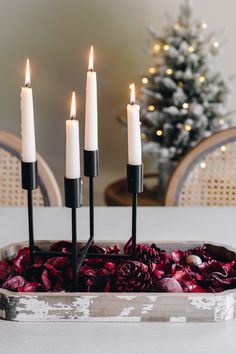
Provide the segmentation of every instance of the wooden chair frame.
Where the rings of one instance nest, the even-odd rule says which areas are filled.
[[[62,200],[60,190],[58,186],[57,182],[51,170],[43,158],[37,153],[38,168],[39,180],[39,186],[41,190],[44,197],[44,206],[55,206],[57,207],[62,206]],[[12,134],[4,131],[0,131],[0,146],[4,149],[9,152],[20,160],[21,160],[21,141],[19,138]]]
[[[165,200],[165,206],[178,206],[178,202],[180,194],[186,179],[189,174],[194,166],[202,160],[209,152],[214,151],[224,145],[236,141],[236,127],[234,127],[229,129],[218,132],[207,138],[202,141],[191,150],[181,161],[177,166],[172,175],[169,182],[166,193]]]

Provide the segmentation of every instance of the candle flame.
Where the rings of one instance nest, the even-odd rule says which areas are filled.
[[[89,62],[88,69],[89,71],[93,71],[93,46],[91,46],[90,53]]]
[[[130,91],[131,89],[130,98],[130,103],[131,105],[135,104],[135,86],[133,82],[131,85],[130,83]]]
[[[71,105],[70,118],[72,119],[76,118],[76,98],[74,90],[72,94]]]
[[[27,57],[26,66],[25,81],[25,86],[30,86],[30,65],[29,60]]]

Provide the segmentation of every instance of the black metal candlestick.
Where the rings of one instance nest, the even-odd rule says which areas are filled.
[[[77,219],[76,214],[77,208],[81,207],[82,205],[82,182],[81,178],[72,179],[66,178],[64,179],[65,195],[65,206],[69,208],[71,208],[71,216],[72,238],[72,247],[71,256],[73,275],[73,285],[74,291],[76,291],[78,287],[78,276],[77,262],[78,258],[77,239]]]
[[[136,254],[137,232],[137,195],[142,192],[143,192],[143,165],[132,165],[128,164],[127,167],[127,188],[128,192],[132,194],[132,258],[134,259],[136,258]]]
[[[90,238],[94,239],[94,177],[98,177],[99,165],[99,155],[98,150],[92,151],[84,150],[84,175],[89,178],[89,199],[90,227]]]
[[[28,210],[28,228],[29,236],[30,258],[30,262],[33,263],[34,259],[34,234],[33,213],[33,198],[32,191],[38,187],[37,161],[33,162],[23,162],[22,160],[21,164],[22,186],[23,190],[27,190]]]

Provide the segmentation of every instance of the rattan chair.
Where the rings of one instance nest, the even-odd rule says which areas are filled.
[[[21,189],[21,140],[12,134],[0,130],[0,206],[25,206],[27,202],[27,198],[26,191]],[[62,201],[60,191],[54,175],[46,163],[40,155],[37,155],[39,178],[39,188],[34,191],[34,205],[39,206],[62,206]]]
[[[178,165],[171,178],[167,190],[165,200],[165,206],[236,206],[236,127],[216,133],[210,137],[202,141],[187,154]]]

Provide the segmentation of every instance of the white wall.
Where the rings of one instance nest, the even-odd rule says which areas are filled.
[[[26,56],[30,57],[32,65],[32,84],[34,91],[37,143],[38,150],[45,158],[55,173],[60,184],[62,185],[64,170],[64,136],[65,120],[68,116],[70,94],[73,89],[79,92],[79,115],[83,127],[85,82],[89,45],[95,44],[95,65],[98,75],[100,126],[99,125],[100,140],[101,174],[98,180],[99,194],[104,185],[125,174],[126,164],[126,132],[117,124],[116,117],[124,112],[128,99],[128,84],[132,81],[139,82],[139,75],[149,67],[151,62],[144,49],[147,36],[146,28],[149,24],[161,29],[165,23],[164,14],[167,10],[173,15],[177,14],[181,0],[25,0],[0,0],[0,128],[20,135],[19,91],[24,78],[24,68]],[[228,41],[224,47],[219,60],[219,66],[226,76],[235,72],[236,52],[235,34],[236,30],[235,12],[236,8],[235,1],[195,0],[196,15],[208,23],[210,29],[220,30],[225,28]],[[236,92],[233,88],[232,105],[236,100]]]

